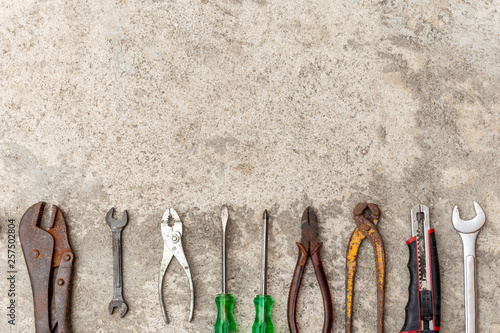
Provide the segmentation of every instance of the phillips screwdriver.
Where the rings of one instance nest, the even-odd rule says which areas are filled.
[[[274,333],[274,329],[271,318],[271,310],[273,302],[271,296],[267,295],[267,265],[268,243],[268,227],[269,217],[266,209],[263,214],[263,219],[262,260],[261,283],[261,294],[255,297],[254,301],[256,312],[255,320],[252,329],[252,333]]]
[[[235,299],[231,294],[227,293],[227,262],[226,239],[226,229],[228,221],[228,211],[227,206],[223,206],[221,211],[222,231],[222,293],[217,295],[215,301],[218,313],[215,325],[215,333],[236,333],[236,324],[233,317],[233,308],[235,303]]]

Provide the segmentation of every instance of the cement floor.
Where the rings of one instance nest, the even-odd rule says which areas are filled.
[[[419,203],[429,205],[437,237],[442,275],[442,332],[464,332],[462,244],[450,221],[453,206],[458,204],[465,219],[473,217],[473,199],[485,209],[488,220],[478,240],[479,325],[481,332],[500,332],[499,306],[500,290],[500,207],[499,203],[500,133],[499,1],[268,1],[264,0],[140,1],[0,1],[0,222],[0,305],[7,313],[7,219],[18,221],[29,206],[42,200],[59,205],[66,215],[71,244],[76,256],[71,316],[74,332],[212,332],[216,314],[214,297],[220,290],[220,205],[230,206],[229,245],[229,287],[236,299],[235,316],[241,332],[250,332],[254,315],[253,297],[259,292],[260,243],[260,216],[265,208],[270,212],[269,292],[275,299],[273,313],[276,332],[287,332],[286,304],[297,253],[295,242],[300,240],[300,215],[311,204],[319,217],[323,261],[330,284],[334,305],[334,332],[344,331],[345,255],[348,239],[353,230],[352,209],[360,201],[376,202],[383,212],[379,225],[387,253],[386,332],[399,332],[403,324],[409,278],[407,269],[410,208]],[[164,325],[158,302],[158,272],[162,255],[161,216],[168,207],[176,208],[184,224],[184,248],[193,272],[196,295],[195,320],[187,324],[189,305],[188,285],[182,268],[174,261],[166,274],[165,301],[171,324]],[[123,234],[124,294],[130,312],[122,319],[106,312],[112,293],[111,233],[103,218],[112,206],[130,213],[130,221]],[[361,249],[355,299],[355,332],[375,332],[375,271],[371,245],[365,241]],[[19,245],[17,249],[16,326],[8,325],[4,313],[0,322],[7,332],[34,332],[31,287]],[[308,266],[299,300],[300,328],[320,332],[323,320],[322,302],[312,267]]]

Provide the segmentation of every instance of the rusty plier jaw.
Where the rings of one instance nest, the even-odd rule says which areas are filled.
[[[358,221],[364,224],[366,220],[370,222],[375,225],[377,224],[380,216],[380,210],[378,206],[372,203],[360,203],[354,207],[353,213],[355,220],[360,220]]]
[[[302,216],[301,223],[301,228],[302,234],[301,243],[308,253],[310,254],[312,250],[316,248],[319,244],[318,239],[318,225],[317,218],[314,212],[311,207],[307,207]]]

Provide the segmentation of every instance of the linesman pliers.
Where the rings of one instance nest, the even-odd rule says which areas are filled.
[[[316,216],[312,207],[307,207],[302,216],[301,223],[302,235],[301,242],[297,244],[299,252],[298,259],[291,284],[288,302],[288,316],[289,328],[291,333],[299,333],[296,322],[296,313],[297,299],[307,258],[311,257],[319,285],[321,290],[324,306],[324,318],[323,333],[330,333],[333,326],[333,312],[331,295],[327,280],[320,257],[320,248],[322,243],[318,242],[318,225]]]
[[[353,294],[358,252],[362,241],[367,237],[370,241],[374,250],[376,267],[377,303],[377,332],[382,333],[384,330],[384,314],[385,280],[385,254],[383,241],[378,231],[376,226],[379,220],[380,212],[378,206],[372,203],[359,203],[354,209],[354,220],[357,226],[350,239],[347,250],[346,269],[346,333],[352,332]]]
[[[45,230],[40,228],[45,202],[39,202],[28,209],[21,219],[19,227],[19,236],[31,283],[34,301],[35,329],[37,333],[47,333],[51,332],[70,333],[70,315],[69,310],[70,290],[74,255],[69,244],[65,221],[62,211],[57,206],[53,205],[49,229]]]
[[[176,211],[172,208],[166,210],[162,218],[161,224],[161,228],[164,244],[163,258],[161,263],[159,279],[159,297],[162,313],[165,321],[168,325],[168,321],[163,301],[163,283],[165,274],[171,260],[175,256],[186,273],[189,283],[191,296],[189,321],[192,321],[194,306],[194,293],[193,282],[189,265],[184,253],[181,239],[182,237],[182,223]],[[171,216],[174,225],[170,226],[168,222]]]

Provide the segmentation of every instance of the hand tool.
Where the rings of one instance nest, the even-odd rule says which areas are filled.
[[[124,211],[120,220],[117,220],[112,217],[114,213],[114,208],[111,208],[106,215],[105,218],[106,223],[110,226],[112,232],[113,244],[113,297],[108,306],[109,313],[112,314],[115,308],[121,308],[121,312],[120,317],[123,318],[127,312],[128,307],[123,298],[122,259],[121,232],[128,222],[128,214],[126,210]]]
[[[235,301],[234,297],[231,294],[227,293],[227,264],[226,233],[226,229],[228,222],[228,210],[227,206],[223,206],[221,211],[222,231],[222,293],[217,295],[215,300],[217,307],[218,314],[215,326],[215,333],[236,333],[236,324],[233,317],[233,309]]]
[[[441,307],[440,274],[436,240],[434,229],[430,229],[429,208],[423,205],[417,205],[411,211],[411,225],[412,237],[406,242],[409,249],[409,255],[408,268],[410,272],[409,298],[406,307],[406,317],[401,333],[425,333],[438,332],[440,328]]]
[[[70,333],[70,292],[74,255],[69,244],[65,220],[62,212],[56,205],[52,206],[52,213],[48,231],[44,230],[40,226],[45,204],[44,202],[39,202],[28,209],[21,219],[19,227],[19,236],[31,283],[33,293],[35,320],[35,329],[37,333]]]
[[[182,234],[183,232],[182,223],[176,211],[172,208],[166,210],[162,218],[161,224],[161,228],[164,244],[163,258],[161,263],[159,279],[159,298],[162,312],[166,325],[168,322],[163,300],[163,283],[165,274],[170,262],[175,255],[179,263],[183,268],[187,276],[190,288],[191,297],[190,302],[190,308],[189,321],[192,320],[194,308],[194,290],[192,277],[190,268],[183,249],[182,242]],[[169,220],[170,216],[174,222],[172,226],[169,225]]]
[[[484,212],[477,202],[474,202],[476,217],[468,221],[465,221],[460,218],[459,211],[457,206],[454,207],[452,221],[454,227],[458,232],[462,238],[464,254],[464,274],[465,296],[465,313],[466,333],[475,333],[477,329],[476,295],[477,289],[476,276],[477,278],[476,267],[476,243],[477,237],[486,220]]]
[[[267,270],[268,248],[268,230],[269,216],[267,210],[264,210],[263,217],[262,260],[261,283],[261,294],[256,296],[254,300],[256,311],[255,321],[252,327],[252,333],[274,333],[274,327],[271,318],[271,311],[273,300],[267,293]]]
[[[377,296],[377,332],[380,333],[384,331],[384,314],[385,280],[385,253],[383,241],[376,227],[378,223],[380,215],[380,210],[377,205],[370,203],[360,203],[353,209],[354,219],[356,227],[352,234],[347,248],[346,269],[346,333],[352,332],[353,300],[354,283],[357,263],[358,252],[362,242],[366,237],[370,241],[373,247],[375,257]]]
[[[297,316],[296,312],[297,300],[301,284],[305,266],[308,257],[312,257],[311,258],[322,294],[324,309],[324,316],[323,333],[331,333],[333,325],[333,314],[332,301],[327,279],[323,267],[320,256],[320,248],[323,244],[318,241],[318,224],[316,215],[311,207],[307,207],[302,216],[301,223],[302,238],[300,243],[296,243],[299,251],[298,255],[298,259],[291,284],[288,302],[288,316],[289,328],[291,333],[299,333],[296,321]]]

